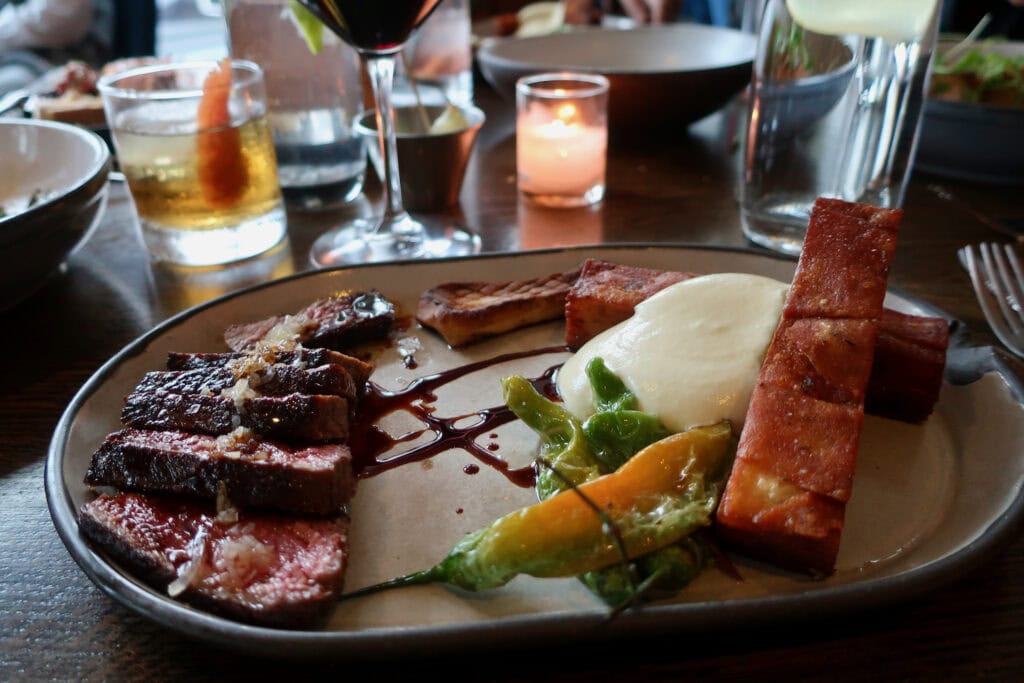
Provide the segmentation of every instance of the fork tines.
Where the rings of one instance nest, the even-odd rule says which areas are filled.
[[[960,251],[961,258],[971,278],[975,293],[986,318],[996,336],[1016,355],[1024,357],[1024,270],[1012,246],[983,243],[977,247],[967,246]]]

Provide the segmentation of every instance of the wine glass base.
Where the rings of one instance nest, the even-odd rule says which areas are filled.
[[[390,235],[376,235],[371,232],[378,223],[372,219],[358,219],[354,222],[326,232],[315,241],[310,252],[310,260],[313,266],[320,268],[365,263],[472,255],[480,252],[481,244],[479,236],[461,227],[437,220],[425,221],[414,221],[423,229],[404,236],[400,233],[396,236]]]

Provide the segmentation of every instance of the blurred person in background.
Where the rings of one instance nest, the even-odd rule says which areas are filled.
[[[597,0],[565,0],[567,21],[571,23],[589,23],[588,18],[595,14],[608,13],[622,13],[640,24],[652,24],[680,21],[726,26],[736,23],[732,14],[734,2],[730,0]]]
[[[53,67],[61,65],[72,59],[83,61],[97,68],[111,58],[114,38],[114,0],[0,0],[0,93],[28,85]]]

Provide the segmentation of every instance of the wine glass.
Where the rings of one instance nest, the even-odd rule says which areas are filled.
[[[414,30],[422,24],[442,0],[298,0],[333,32],[356,49],[366,65],[375,98],[378,141],[382,151],[384,214],[378,219],[358,219],[327,232],[316,240],[311,251],[311,259],[317,266],[470,254],[480,250],[479,238],[466,230],[448,225],[414,219],[403,209],[393,119],[392,94],[396,57]]]

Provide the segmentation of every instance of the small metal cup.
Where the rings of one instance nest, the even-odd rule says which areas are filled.
[[[397,152],[404,208],[416,212],[441,212],[457,204],[465,172],[476,137],[485,120],[485,114],[477,107],[459,107],[469,124],[467,128],[438,134],[402,131],[423,131],[422,114],[417,107],[395,108]],[[370,158],[378,177],[382,176],[381,152],[377,142],[376,111],[368,111],[355,122],[354,130],[366,139]],[[445,110],[443,106],[426,106],[427,115],[432,122]]]

